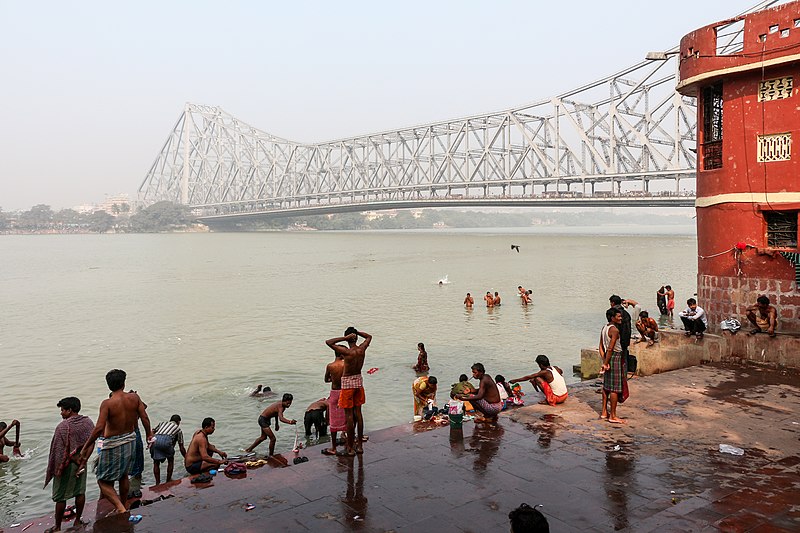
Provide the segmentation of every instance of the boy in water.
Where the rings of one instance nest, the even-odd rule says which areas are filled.
[[[269,439],[270,443],[269,448],[269,456],[273,456],[276,442],[276,438],[271,428],[271,422],[274,417],[275,421],[275,431],[279,430],[279,422],[293,425],[298,422],[293,419],[289,420],[284,417],[284,411],[292,405],[293,399],[292,394],[286,393],[283,396],[281,401],[273,403],[262,412],[258,419],[258,424],[261,429],[261,433],[257,439],[245,451],[249,453],[265,440]]]

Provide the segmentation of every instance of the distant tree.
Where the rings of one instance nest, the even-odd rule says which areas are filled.
[[[189,207],[167,201],[161,201],[140,210],[135,214],[131,216],[130,223],[131,230],[135,232],[155,232],[166,231],[190,224],[193,220]]]
[[[57,212],[53,215],[53,223],[59,226],[68,227],[78,227],[86,223],[84,216],[72,209],[64,209]]]
[[[103,210],[92,212],[92,214],[88,216],[88,229],[93,232],[102,233],[107,232],[114,227],[115,218]]]
[[[129,204],[126,202],[124,203],[122,203],[120,207],[120,212],[125,214],[130,212],[131,209]]]
[[[0,208],[0,231],[6,230],[9,226],[8,220],[6,214],[3,212],[1,206]]]
[[[121,210],[120,206],[118,204],[114,203],[113,205],[112,203],[111,210],[113,215],[116,216],[120,214]]]
[[[47,229],[51,226],[53,218],[53,212],[50,206],[42,204],[34,205],[29,211],[22,212],[19,217],[18,224],[21,228],[31,230],[40,230]]]

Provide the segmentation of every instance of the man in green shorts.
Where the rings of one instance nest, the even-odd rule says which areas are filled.
[[[79,469],[80,453],[84,445],[91,435],[95,425],[90,418],[79,414],[81,403],[77,397],[67,397],[58,402],[56,406],[61,409],[62,420],[56,428],[51,443],[45,483],[45,487],[52,481],[52,498],[55,503],[55,525],[45,531],[48,533],[60,530],[67,499],[75,498],[75,527],[83,524],[81,517],[85,503],[86,482],[87,476],[85,469],[80,475],[76,475]]]

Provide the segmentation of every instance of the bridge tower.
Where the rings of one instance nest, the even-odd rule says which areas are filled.
[[[759,294],[767,295],[779,311],[779,331],[800,333],[800,256],[798,252],[798,214],[800,210],[800,160],[797,149],[800,131],[800,2],[794,2],[703,27],[683,37],[681,41],[678,91],[687,96],[696,96],[698,114],[696,203],[698,247],[698,302],[708,312],[709,328],[718,330],[720,321],[730,316],[743,320],[746,307],[754,304]]]

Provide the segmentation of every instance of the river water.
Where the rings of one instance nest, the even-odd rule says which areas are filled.
[[[22,420],[22,447],[28,457],[0,465],[0,524],[52,512],[50,488],[42,489],[52,431],[61,418],[55,403],[64,396],[80,397],[84,413],[95,421],[99,404],[108,394],[103,375],[113,367],[128,371],[127,387],[139,390],[154,424],[180,413],[187,439],[205,416],[215,417],[218,428],[211,441],[231,453],[250,444],[260,432],[255,419],[270,400],[251,399],[248,391],[259,382],[296,397],[287,415],[302,421],[306,405],[328,393],[322,374],[333,353],[323,342],[352,324],[374,336],[364,368],[378,367],[380,371],[366,377],[367,403],[364,409],[367,431],[411,421],[411,387],[417,342],[425,342],[432,371],[446,388],[478,360],[492,373],[514,378],[534,370],[534,356],[543,352],[568,373],[579,360],[580,348],[596,345],[610,293],[636,299],[648,310],[655,310],[655,291],[665,282],[674,286],[679,303],[696,291],[696,240],[693,227],[640,227],[544,228],[397,232],[303,232],[215,234],[2,236],[0,240],[2,302],[0,420]],[[289,451],[295,438],[294,427],[282,424],[276,450]],[[518,284],[533,289],[533,305],[523,309],[515,295]],[[488,291],[499,291],[503,306],[488,311],[480,298]],[[466,291],[475,296],[476,308],[467,312],[462,304]],[[90,473],[88,498],[98,496],[94,476]],[[149,456],[145,468],[145,483],[153,483]],[[439,286],[437,281],[447,275],[450,284]],[[510,251],[510,244],[520,245],[520,253]],[[257,451],[267,452],[266,442]]]

